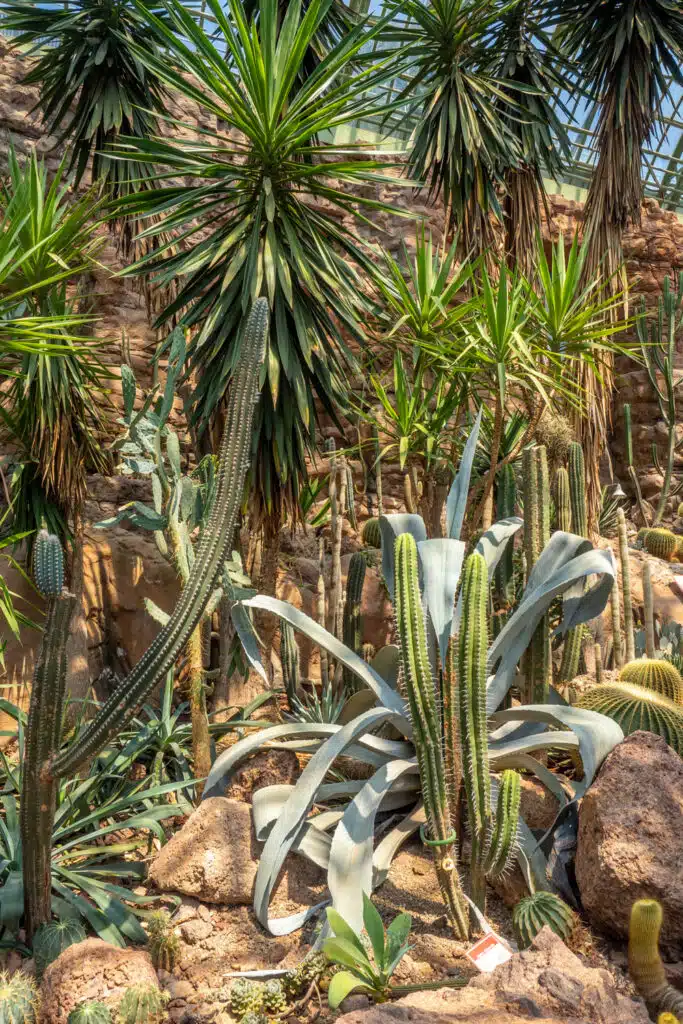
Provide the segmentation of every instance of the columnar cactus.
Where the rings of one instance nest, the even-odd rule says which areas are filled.
[[[127,989],[118,1007],[118,1013],[120,1024],[161,1024],[165,1016],[165,1009],[167,998],[156,985],[140,983]]]
[[[655,633],[654,608],[651,569],[651,564],[648,559],[643,566],[642,576],[643,592],[645,634],[646,642],[646,657],[652,659],[655,657]]]
[[[572,532],[584,537],[588,537],[588,528],[584,458],[582,446],[576,442],[572,442],[569,447],[568,471],[571,512]],[[583,632],[580,627],[569,631],[565,637],[559,674],[559,680],[564,683],[571,682],[578,673],[583,639]]]
[[[638,659],[624,666],[618,678],[622,682],[632,683],[658,693],[679,705],[683,705],[683,677],[670,661],[656,659]]]
[[[626,736],[640,730],[651,731],[661,737],[683,757],[683,708],[657,693],[634,684],[619,682],[602,684],[585,692],[577,702],[577,706],[598,712],[611,718],[619,724]]]
[[[519,775],[511,770],[504,771],[500,779],[496,814],[492,815],[487,727],[486,694],[488,638],[487,633],[488,573],[485,559],[476,552],[468,558],[465,565],[462,595],[462,614],[458,642],[457,702],[461,757],[471,840],[471,892],[473,901],[485,913],[486,876],[499,877],[508,869],[516,854],[521,782]]]
[[[401,658],[402,676],[414,731],[414,740],[430,838],[424,837],[433,850],[437,876],[452,926],[457,936],[463,939],[468,935],[468,912],[457,869],[457,842],[450,811],[444,764],[442,727],[428,652],[426,630],[418,579],[417,544],[411,534],[402,534],[395,542],[395,601]]]
[[[559,467],[555,473],[554,488],[554,493],[556,520],[556,528],[561,531],[567,532],[571,532],[572,524],[569,475],[567,471],[564,467]]]
[[[521,900],[513,909],[512,922],[516,940],[520,949],[528,948],[544,926],[547,926],[565,942],[571,935],[576,919],[572,910],[560,897],[551,892],[540,890]]]
[[[635,660],[635,641],[631,589],[630,558],[624,510],[620,507],[617,511],[617,526],[619,546],[619,557],[622,573],[622,590],[624,614],[625,658],[627,662]]]
[[[643,539],[643,545],[645,549],[650,555],[670,562],[676,552],[678,541],[676,535],[666,529],[660,528],[648,529]]]
[[[356,653],[360,654],[362,650],[363,632],[361,608],[363,587],[365,579],[367,562],[364,552],[355,552],[351,558],[348,571],[343,616],[343,642],[350,649]],[[357,689],[357,678],[354,673],[344,670],[344,679],[346,687],[351,691]]]
[[[62,547],[58,537],[49,533],[44,526],[38,533],[33,550],[33,576],[36,587],[45,599],[58,597],[61,593],[64,585],[64,559]]]
[[[179,940],[172,927],[169,912],[161,910],[153,913],[150,917],[148,923],[148,947],[152,962],[156,970],[165,970],[168,974],[172,972],[177,963],[179,954]]]
[[[21,971],[16,971],[11,977],[4,972],[0,972],[0,1024],[34,1024],[38,1021],[37,1010],[37,994],[35,986],[31,979]]]
[[[291,708],[291,706],[299,691],[301,682],[300,675],[300,654],[294,629],[291,625],[283,620],[280,624],[280,657],[284,688]]]
[[[663,918],[661,905],[655,900],[642,899],[635,902],[632,907],[630,921],[628,955],[630,975],[638,991],[645,1001],[652,1015],[662,1012],[672,1013],[678,1017],[683,1015],[683,994],[675,989],[668,983],[659,951],[659,937]]]
[[[86,937],[85,929],[78,920],[66,917],[58,921],[50,921],[40,927],[35,936],[33,944],[33,951],[36,968],[36,975],[39,980],[47,967],[59,957],[63,951],[73,944],[83,941]]]
[[[618,579],[616,577],[610,593],[610,606],[612,630],[613,667],[620,670],[623,666],[624,660],[621,624],[620,601],[620,595],[618,583]]]
[[[550,506],[546,447],[537,446],[524,450],[523,457],[524,522],[524,545],[527,574],[530,574],[536,561],[550,538]],[[549,623],[547,613],[541,619],[533,635],[525,660],[526,690],[526,703],[545,703],[548,698],[551,670],[551,653]]]
[[[508,544],[502,557],[495,571],[495,583],[497,596],[501,604],[508,606],[514,603],[515,596],[514,575],[514,549],[512,544]],[[517,488],[514,467],[508,463],[499,473],[496,513],[498,520],[514,516],[517,502]]]
[[[50,592],[41,649],[36,662],[26,737],[21,806],[21,822],[26,924],[30,940],[39,926],[50,920],[51,840],[58,777],[73,771],[99,751],[134,716],[143,700],[171,668],[196,628],[221,576],[226,556],[230,549],[243,498],[243,489],[251,448],[253,411],[258,398],[260,369],[264,358],[270,313],[266,298],[255,300],[241,339],[241,356],[232,379],[213,504],[201,535],[191,572],[172,615],[127,677],[123,679],[76,741],[59,753],[66,683],[66,644],[75,598],[66,592],[56,593],[56,580]]]

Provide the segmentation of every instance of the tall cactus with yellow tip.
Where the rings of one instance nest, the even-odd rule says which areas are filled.
[[[550,537],[550,510],[547,455],[544,445],[525,449],[523,457],[524,529],[524,547],[527,573],[529,575]],[[544,704],[548,699],[551,669],[551,651],[548,615],[544,614],[533,635],[525,660],[526,691],[525,703]]]
[[[433,852],[437,876],[452,927],[459,938],[465,939],[468,935],[468,911],[457,868],[457,838],[451,817],[444,762],[442,723],[436,699],[436,688],[428,653],[426,627],[419,586],[417,545],[413,537],[408,533],[398,536],[395,545],[395,602],[403,681],[414,730],[414,740],[429,835],[423,837]]]
[[[255,300],[243,331],[240,354],[230,388],[224,434],[219,453],[216,489],[211,511],[203,529],[191,570],[172,615],[127,677],[123,679],[76,741],[60,752],[62,718],[66,689],[66,644],[75,598],[65,591],[56,592],[60,574],[37,567],[36,576],[55,590],[47,594],[48,604],[45,627],[35,670],[26,736],[21,806],[25,917],[29,940],[39,927],[51,919],[51,843],[58,779],[73,771],[99,751],[131,719],[152,689],[171,669],[200,622],[208,602],[222,576],[226,555],[231,551],[251,451],[253,412],[258,397],[260,368],[264,360],[270,313],[266,298]],[[54,544],[44,548],[54,558]]]
[[[496,814],[492,813],[487,727],[486,695],[488,639],[487,629],[488,569],[484,557],[476,553],[467,558],[462,593],[462,614],[458,642],[458,677],[457,694],[460,744],[471,841],[471,891],[473,900],[483,913],[486,903],[486,876],[499,877],[508,869],[516,854],[521,784],[520,776],[512,770],[504,771],[499,781]]]
[[[659,938],[663,917],[661,905],[655,900],[642,899],[635,902],[632,907],[630,920],[628,953],[629,971],[636,988],[645,1001],[652,1014],[667,1012],[679,1017],[683,1015],[683,994],[674,988],[668,983],[659,951]]]
[[[569,449],[568,470],[572,528],[572,532],[580,536],[587,537],[588,533],[584,454],[581,445],[576,442],[572,442]],[[578,673],[584,632],[581,626],[569,631],[565,637],[559,674],[559,681],[563,683],[571,682]]]

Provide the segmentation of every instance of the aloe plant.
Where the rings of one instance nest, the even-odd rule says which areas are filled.
[[[311,908],[281,919],[272,919],[268,907],[282,865],[292,847],[327,869],[332,904],[355,930],[362,925],[363,893],[369,894],[386,876],[393,857],[402,842],[426,823],[426,808],[421,797],[415,725],[396,689],[401,654],[394,644],[382,648],[369,664],[303,612],[276,598],[258,595],[243,602],[246,607],[270,611],[305,636],[356,677],[368,693],[354,695],[339,723],[282,723],[246,737],[216,758],[208,779],[203,798],[222,794],[233,771],[255,750],[283,741],[312,756],[293,791],[268,791],[255,827],[264,844],[254,887],[254,912],[263,927],[281,935],[300,927],[319,908]],[[567,593],[559,633],[594,618],[604,608],[614,579],[614,563],[608,552],[595,549],[584,538],[559,532],[553,535],[530,574],[521,601],[486,652],[486,712],[489,717],[488,762],[491,773],[522,766],[551,787],[561,805],[586,790],[606,754],[624,737],[620,726],[602,716],[558,703],[499,709],[515,679],[518,667],[541,618],[556,600]],[[380,522],[384,581],[392,601],[395,595],[395,542],[402,534],[411,533],[417,548],[428,648],[441,665],[446,666],[452,634],[457,633],[464,610],[458,594],[466,548],[461,539],[478,424],[465,445],[461,464],[446,504],[447,538],[427,540],[425,524],[419,515],[382,516]],[[491,579],[506,546],[522,527],[522,520],[512,517],[497,523],[481,536],[476,546]],[[547,887],[545,857],[520,817],[518,858],[532,889]],[[551,747],[579,753],[583,766],[583,778],[560,784],[533,755]],[[375,768],[370,780],[330,783],[326,776],[341,754]],[[404,818],[377,845],[372,841],[378,809],[403,808]],[[341,814],[316,819],[310,812],[315,805],[334,799]],[[590,577],[598,577],[593,586],[576,598],[571,590]],[[383,723],[391,723],[401,739],[389,739],[377,732]],[[459,770],[444,757],[444,773]]]
[[[147,694],[164,677],[195,630],[223,573],[242,500],[247,457],[251,442],[251,424],[261,365],[264,359],[269,311],[266,299],[255,300],[242,340],[242,357],[231,386],[214,500],[185,586],[172,615],[127,677],[121,681],[91,722],[66,748],[60,750],[67,670],[66,645],[75,599],[67,590],[58,591],[58,579],[54,580],[49,590],[45,628],[34,675],[26,736],[25,762],[21,804],[21,828],[24,857],[24,886],[26,927],[30,938],[50,917],[51,844],[58,780],[97,753],[135,714]]]

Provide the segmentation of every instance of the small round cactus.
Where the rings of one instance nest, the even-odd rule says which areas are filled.
[[[631,683],[618,682],[602,684],[594,687],[583,694],[576,706],[602,713],[617,722],[621,727],[625,735],[641,730],[649,731],[661,736],[676,752],[683,756],[683,709],[665,697],[653,691]]]
[[[269,1024],[269,1019],[265,1013],[254,1011],[250,1011],[242,1018],[240,1024]]]
[[[10,977],[6,972],[0,972],[0,1024],[34,1024],[37,1020],[37,994],[35,986],[31,979],[21,971],[17,971]]]
[[[363,527],[362,534],[362,541],[364,545],[374,548],[381,548],[381,533],[379,519],[372,518],[367,520]]]
[[[104,1003],[96,1001],[82,1003],[71,1011],[68,1018],[67,1024],[112,1024],[112,1018],[110,1010]]]
[[[56,598],[61,594],[64,584],[64,557],[61,542],[57,536],[48,532],[47,528],[42,528],[38,533],[35,541],[33,553],[33,574],[35,583],[38,590],[45,598]]]
[[[665,529],[656,528],[648,530],[643,540],[643,545],[646,551],[651,555],[670,562],[676,551],[677,543],[677,536],[670,531]]]
[[[165,1005],[167,998],[158,987],[151,984],[138,984],[127,989],[119,1005],[118,1014],[120,1024],[161,1024],[165,1015]]]
[[[232,984],[230,990],[230,1006],[232,1014],[240,1019],[252,1012],[260,1011],[262,1004],[262,990],[261,986],[246,978],[237,978]]]
[[[514,907],[512,918],[513,927],[518,945],[523,949],[529,947],[544,926],[550,927],[552,931],[565,941],[572,932],[575,922],[575,916],[571,908],[555,894],[545,891],[538,891],[522,900]]]
[[[64,918],[43,925],[39,928],[34,939],[33,948],[37,976],[40,980],[46,968],[58,958],[65,949],[86,939],[86,931],[80,922],[73,918]]]
[[[177,962],[179,951],[179,940],[171,925],[170,916],[167,911],[161,910],[151,914],[148,923],[148,947],[153,964],[156,970],[162,970],[171,973]]]
[[[287,1003],[286,995],[281,982],[277,979],[271,979],[262,984],[262,1007],[265,1012],[271,1014],[281,1013],[286,1009]]]
[[[619,677],[620,681],[631,683],[641,686],[660,694],[677,704],[683,705],[683,679],[675,666],[666,660],[650,659],[643,658],[629,663],[622,668]]]

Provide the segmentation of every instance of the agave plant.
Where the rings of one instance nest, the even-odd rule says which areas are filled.
[[[184,248],[174,254],[161,241],[158,254],[130,269],[133,274],[151,274],[160,285],[179,279],[178,297],[160,317],[160,326],[179,314],[181,326],[195,328],[190,347],[190,369],[196,374],[191,414],[201,431],[215,420],[241,353],[234,340],[255,296],[266,295],[276,328],[269,350],[254,434],[251,487],[253,513],[271,515],[275,533],[285,505],[293,510],[301,481],[306,478],[306,455],[314,446],[316,398],[334,418],[347,404],[347,380],[355,367],[342,333],[359,343],[364,337],[359,321],[369,308],[357,269],[371,266],[364,247],[351,229],[339,227],[338,213],[362,225],[369,211],[388,208],[385,203],[346,192],[357,184],[398,182],[380,171],[378,155],[364,151],[362,161],[333,140],[351,122],[376,117],[383,101],[372,91],[390,73],[383,62],[371,64],[353,75],[358,55],[369,47],[384,23],[354,27],[326,54],[313,73],[302,79],[304,57],[330,11],[327,0],[312,0],[304,11],[300,0],[289,4],[281,24],[275,0],[261,0],[256,20],[249,24],[241,0],[231,0],[226,9],[218,0],[207,0],[216,31],[209,38],[179,0],[168,0],[171,28],[151,13],[147,15],[178,66],[139,50],[136,55],[169,86],[217,118],[222,127],[203,130],[201,142],[173,138],[125,139],[117,150],[120,157],[158,166],[166,176],[190,179],[192,184],[161,187],[122,199],[119,211],[157,220],[143,234],[152,239],[169,230],[183,232]],[[210,224],[208,236],[198,240],[196,224]]]
[[[313,641],[356,677],[366,688],[352,696],[339,724],[284,723],[242,740],[216,759],[207,782],[204,798],[224,792],[225,783],[242,760],[264,745],[282,746],[313,755],[295,787],[259,790],[253,804],[256,835],[265,843],[255,883],[254,910],[259,921],[276,935],[299,927],[318,907],[279,920],[269,917],[269,903],[278,874],[289,851],[293,848],[327,869],[332,902],[353,929],[362,925],[363,891],[367,894],[386,877],[392,859],[403,840],[426,823],[411,721],[397,687],[399,650],[391,645],[379,651],[369,665],[301,611],[276,598],[256,596],[244,602],[247,606],[271,611]],[[556,532],[534,566],[519,605],[488,651],[487,709],[494,730],[488,735],[488,760],[493,772],[516,767],[535,773],[563,805],[586,790],[607,752],[624,737],[618,725],[601,716],[566,706],[558,695],[556,703],[498,710],[515,679],[522,658],[540,620],[557,598],[565,594],[560,634],[601,612],[615,578],[612,558],[580,537]],[[428,541],[423,520],[414,514],[381,517],[383,575],[391,598],[394,594],[394,541],[407,532],[416,540],[420,563],[420,583],[431,649],[444,665],[452,633],[457,633],[461,610],[456,600],[466,545],[459,539],[465,514],[470,474],[477,441],[477,429],[470,435],[447,504],[448,537]],[[481,537],[476,547],[492,576],[509,540],[521,529],[522,520],[512,517],[497,523]],[[545,858],[527,827],[520,821],[520,859],[531,888],[548,888]],[[582,758],[583,780],[561,782],[533,755],[550,749],[571,750]],[[342,753],[376,769],[369,781],[326,782],[329,770]],[[374,820],[378,810],[405,808],[405,818],[373,849]],[[336,799],[340,809],[311,816],[311,809]],[[599,582],[577,597],[577,585],[595,573]],[[385,738],[377,729],[389,722],[402,738]]]

